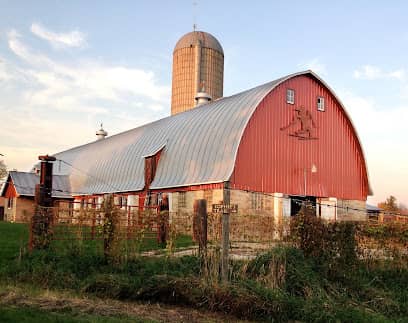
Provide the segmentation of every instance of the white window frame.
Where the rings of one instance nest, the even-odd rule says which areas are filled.
[[[318,96],[317,99],[317,110],[323,112],[325,111],[325,98],[322,96]]]
[[[286,91],[286,102],[289,104],[295,104],[295,90],[293,89],[288,88]]]

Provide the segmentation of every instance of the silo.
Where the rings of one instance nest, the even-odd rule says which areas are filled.
[[[173,53],[172,95],[171,112],[172,115],[194,108],[196,94],[205,90],[214,100],[223,96],[223,83],[224,55],[222,47],[216,38],[210,34],[202,31],[193,31],[180,38],[175,47]]]

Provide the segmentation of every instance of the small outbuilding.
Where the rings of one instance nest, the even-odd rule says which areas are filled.
[[[2,189],[0,196],[4,198],[4,220],[12,222],[28,222],[33,214],[35,205],[34,201],[36,185],[40,183],[40,177],[35,173],[14,171],[10,171],[5,184]],[[58,175],[53,177],[53,188],[52,197],[56,199],[73,200],[71,193],[68,176],[60,176]]]

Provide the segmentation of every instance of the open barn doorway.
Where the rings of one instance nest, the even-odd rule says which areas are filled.
[[[316,201],[316,197],[312,196],[290,196],[290,215],[293,216],[297,215],[305,203],[310,203],[313,207],[314,210],[316,210]],[[314,215],[316,215],[316,211],[315,211]]]

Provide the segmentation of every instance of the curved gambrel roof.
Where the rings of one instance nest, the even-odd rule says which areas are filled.
[[[245,129],[252,115],[261,101],[278,85],[293,77],[306,74],[310,74],[325,84],[311,70],[289,75],[279,79],[229,97],[225,97],[208,104],[189,110],[119,134],[56,154],[54,156],[64,162],[56,162],[53,173],[70,175],[71,187],[74,194],[88,194],[118,192],[141,191],[144,187],[144,158],[161,150],[160,160],[156,172],[155,178],[150,187],[152,189],[158,189],[223,182],[229,180],[234,168],[238,148]]]

